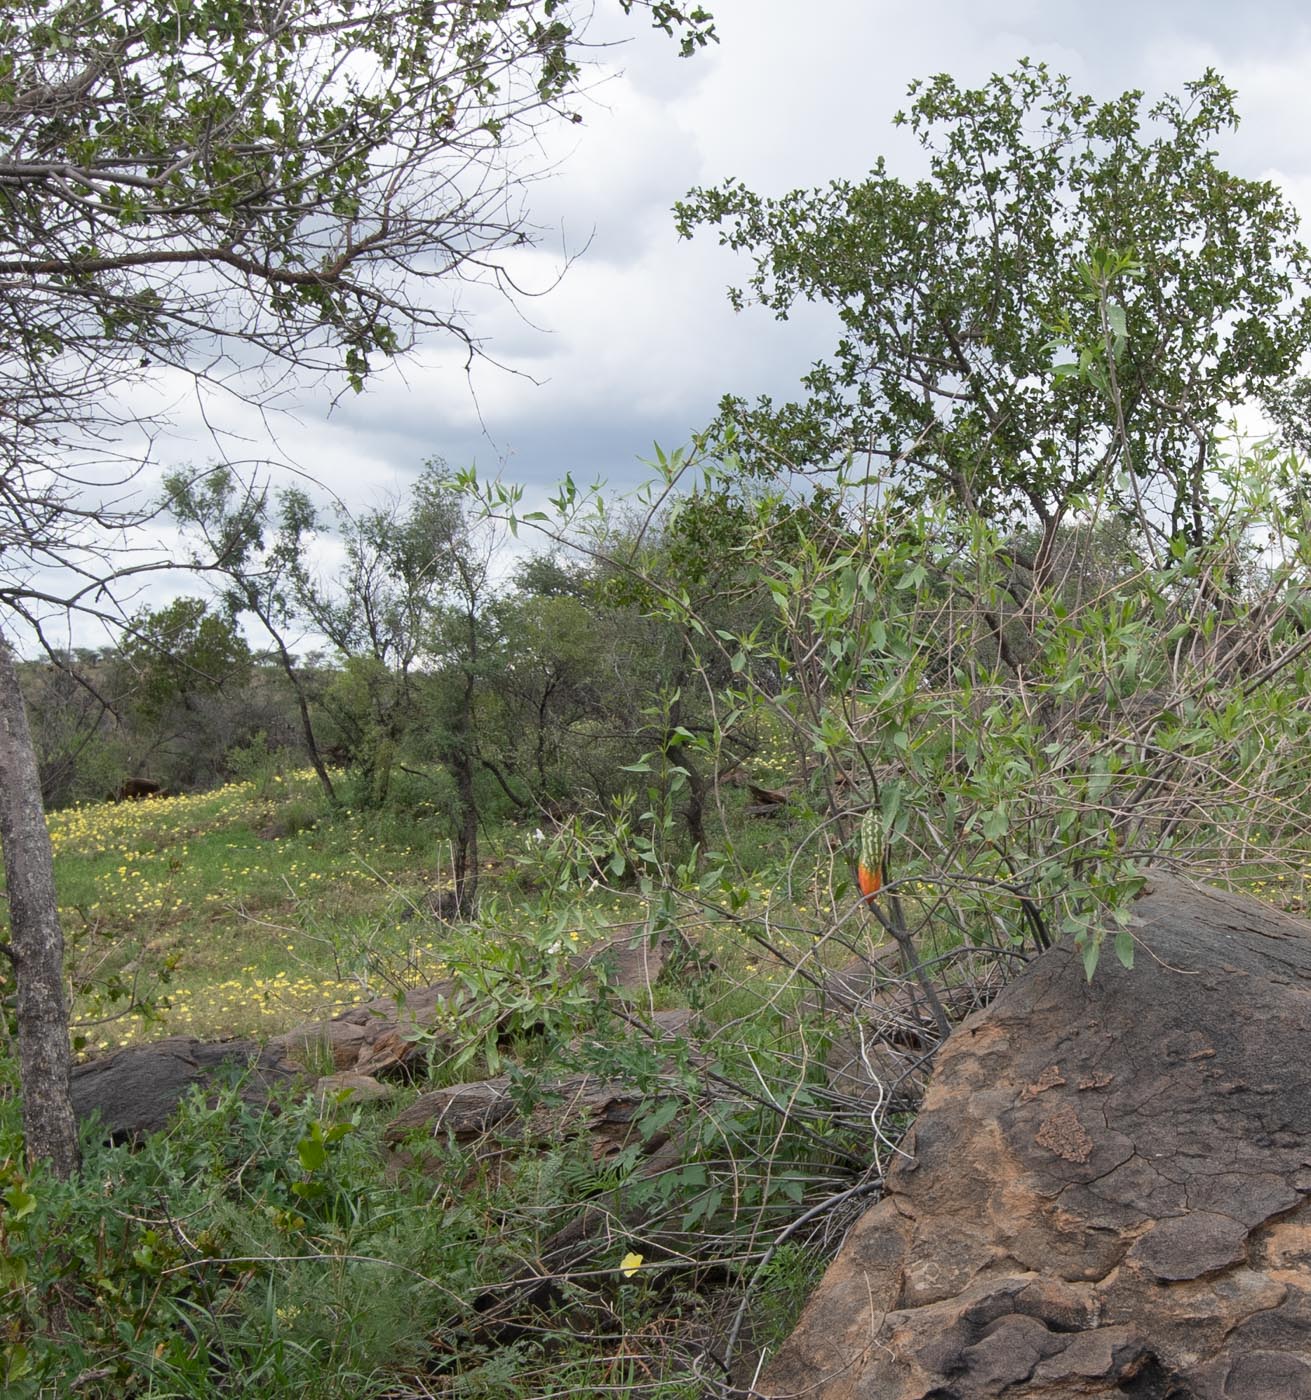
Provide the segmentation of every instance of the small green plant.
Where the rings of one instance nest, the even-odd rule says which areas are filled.
[[[534,1042],[544,1051],[554,1047],[594,1020],[608,991],[603,967],[582,965],[584,934],[576,927],[570,927],[567,914],[560,914],[527,931],[499,931],[490,938],[480,929],[446,951],[446,969],[454,988],[446,1000],[434,1034],[424,1033],[424,1039],[452,1046],[448,1067],[458,1071],[478,1059],[491,1075],[500,1072],[503,1045],[506,1041]]]
[[[287,769],[287,754],[271,749],[266,732],[257,731],[247,742],[230,748],[225,757],[226,766],[236,781],[250,784],[259,797],[268,798],[276,785],[284,779]]]

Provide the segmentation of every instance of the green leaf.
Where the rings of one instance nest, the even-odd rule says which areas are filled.
[[[649,1140],[673,1121],[680,1111],[680,1102],[675,1099],[668,1099],[656,1106],[653,1110],[642,1117],[639,1122],[639,1129],[644,1140]]]
[[[7,1189],[4,1193],[5,1200],[15,1220],[20,1220],[32,1213],[37,1203],[37,1197],[28,1191],[23,1184],[15,1184]]]
[[[302,1168],[307,1172],[315,1172],[321,1170],[327,1159],[326,1146],[320,1137],[306,1137],[299,1140],[297,1144],[297,1153]]]
[[[1131,931],[1127,929],[1120,929],[1115,936],[1115,952],[1121,964],[1127,969],[1132,970],[1134,963],[1135,941]]]
[[[1082,949],[1082,961],[1086,979],[1091,983],[1099,961],[1100,945],[1096,939],[1088,937]]]
[[[22,1343],[12,1342],[4,1347],[5,1369],[5,1380],[7,1385],[14,1384],[32,1372],[32,1364],[28,1350]]]

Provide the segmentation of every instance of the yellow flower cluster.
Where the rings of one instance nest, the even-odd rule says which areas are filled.
[[[292,1020],[329,1017],[363,999],[357,982],[336,978],[292,977],[281,971],[270,979],[244,975],[211,985],[198,992],[185,986],[172,991],[158,1021],[146,1025],[138,1021],[123,1022],[96,1042],[96,1048],[103,1049],[157,1039],[162,1034],[205,1036],[230,1032],[238,1025],[242,1034],[280,1031]],[[253,967],[242,971],[253,973]]]
[[[249,819],[257,803],[251,783],[232,783],[220,789],[198,794],[115,803],[84,804],[49,814],[48,823],[54,852],[93,856],[165,842],[171,844],[182,831],[197,832]]]

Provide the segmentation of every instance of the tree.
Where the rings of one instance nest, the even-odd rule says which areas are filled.
[[[217,693],[228,681],[243,682],[250,673],[251,653],[230,617],[211,611],[203,599],[183,597],[160,609],[145,609],[133,619],[131,630],[119,649],[119,660],[134,677],[134,703],[139,712],[156,722],[174,706],[193,711],[200,697]]]
[[[457,815],[453,837],[456,904],[463,913],[472,910],[478,887],[478,810],[474,778],[479,760],[475,709],[492,633],[491,537],[473,530],[465,505],[439,462],[431,462],[410,489],[408,506],[395,502],[354,515],[339,510],[337,528],[346,559],[335,577],[314,578],[305,562],[305,551],[291,541],[297,603],[310,626],[327,637],[346,667],[336,695],[345,702],[339,721],[351,734],[353,756],[365,779],[368,801],[382,803],[404,741],[422,728],[425,738],[418,748],[434,756],[448,771],[455,786]],[[422,713],[424,691],[437,690],[434,714]],[[299,516],[308,527],[314,520],[307,507]],[[422,672],[432,684],[421,686]]]
[[[450,304],[419,292],[425,283],[484,276],[513,291],[494,255],[528,240],[522,196],[532,138],[540,123],[573,113],[587,10],[554,0],[404,0],[391,4],[198,5],[141,0],[110,8],[90,0],[0,1],[0,408],[6,427],[0,477],[0,604],[34,621],[38,606],[100,608],[114,528],[139,524],[140,512],[115,489],[85,487],[87,454],[105,456],[132,414],[129,386],[163,365],[263,402],[287,387],[276,368],[338,372],[356,389],[379,360],[401,353],[423,332],[450,332],[476,350],[472,332]],[[11,913],[9,953],[20,979],[19,1031],[28,1151],[68,1170],[76,1155],[67,1097],[67,1058],[37,1067],[28,1050],[67,1035],[60,1007],[62,943],[51,890],[25,884],[48,864],[31,753],[9,642],[0,642],[0,813]],[[618,0],[625,13],[641,8],[689,52],[713,37],[709,14],[666,0]],[[35,578],[48,567],[80,569],[83,582],[56,597]]]
[[[865,180],[765,199],[731,180],[719,188],[694,190],[676,211],[681,234],[719,225],[722,243],[753,254],[752,296],[783,320],[798,299],[827,302],[841,318],[842,337],[832,361],[817,364],[804,380],[807,398],[790,404],[726,399],[722,421],[740,427],[738,447],[749,466],[788,463],[805,472],[826,472],[845,459],[868,460],[874,473],[933,495],[946,491],[964,508],[1001,523],[1038,522],[1040,547],[1028,561],[1040,570],[1062,520],[1078,497],[1102,493],[1154,539],[1187,532],[1195,547],[1203,543],[1208,474],[1215,464],[1215,433],[1233,403],[1280,391],[1311,343],[1311,313],[1304,293],[1308,262],[1292,207],[1271,183],[1240,179],[1221,168],[1211,142],[1238,121],[1233,93],[1213,71],[1144,112],[1139,91],[1103,104],[1075,93],[1066,79],[1028,62],[973,91],[944,76],[914,85],[907,123],[929,155],[929,177],[914,184],[894,178],[880,161]],[[1052,384],[1053,361],[1070,365]]]
[[[928,153],[928,178],[907,184],[878,164],[866,180],[766,200],[735,183],[693,192],[677,212],[682,233],[717,224],[724,242],[755,257],[750,293],[782,319],[800,297],[829,303],[843,325],[836,355],[812,369],[798,403],[725,399],[719,425],[722,454],[762,480],[835,490],[848,535],[831,548],[817,529],[799,551],[764,540],[754,556],[778,608],[776,712],[824,762],[857,774],[863,811],[876,810],[894,858],[889,890],[870,909],[888,933],[907,934],[901,911],[914,912],[924,939],[981,940],[996,926],[1045,944],[1048,930],[1072,933],[1091,975],[1109,933],[1123,962],[1134,957],[1128,903],[1155,858],[1234,859],[1285,840],[1305,791],[1307,725],[1297,709],[1308,649],[1295,615],[1306,577],[1304,470],[1297,463],[1225,447],[1218,431],[1234,404],[1257,397],[1295,418],[1306,394],[1288,386],[1311,340],[1308,263],[1291,206],[1271,184],[1240,179],[1222,169],[1211,143],[1237,120],[1233,94],[1213,72],[1145,111],[1140,92],[1099,104],[1036,64],[968,91],[946,76],[915,86],[907,122]],[[850,801],[829,806],[833,828],[851,832]],[[934,903],[894,888],[911,873]],[[745,679],[754,679],[751,638],[740,639]]]
[[[112,665],[117,715],[123,735],[130,736],[130,770],[139,776],[148,773],[168,787],[204,785],[220,772],[226,751],[249,736],[245,716],[234,734],[231,721],[247,708],[236,699],[250,685],[253,659],[230,607],[212,609],[202,598],[182,597],[158,609],[142,608],[129,620]]]
[[[290,631],[297,621],[298,578],[303,567],[301,556],[318,517],[304,491],[292,487],[272,498],[267,486],[242,485],[227,467],[217,467],[200,474],[184,472],[170,474],[164,482],[168,509],[185,530],[200,541],[191,558],[196,569],[206,568],[226,580],[225,606],[233,615],[248,614],[257,620],[274,645],[274,652],[295,697],[305,751],[331,807],[340,804],[314,729],[306,683],[291,648]]]
[[[76,1129],[69,1091],[71,1055],[62,968],[63,943],[53,873],[53,855],[41,802],[40,778],[12,654],[0,644],[0,843],[3,847],[11,937],[1,947],[12,966],[15,978],[20,1077],[24,1098],[24,1125],[29,1156],[48,1159],[55,1173],[65,1178],[77,1168],[78,1156]]]

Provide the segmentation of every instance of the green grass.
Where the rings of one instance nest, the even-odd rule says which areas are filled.
[[[33,1214],[6,1224],[29,1277],[0,1275],[0,1300],[25,1308],[19,1346],[31,1349],[31,1397],[98,1367],[108,1367],[97,1395],[218,1395],[232,1366],[267,1396],[380,1397],[415,1392],[516,1399],[632,1393],[667,1400],[701,1393],[687,1378],[705,1337],[720,1335],[747,1279],[755,1280],[741,1363],[785,1336],[827,1257],[825,1238],[791,1240],[756,1274],[764,1248],[800,1212],[847,1185],[867,1160],[868,1114],[835,1115],[825,1094],[824,1037],[808,982],[749,936],[754,931],[812,970],[843,963],[879,930],[845,885],[844,860],[796,838],[801,823],[732,820],[738,862],[730,873],[674,895],[555,886],[555,856],[524,827],[495,825],[484,839],[481,918],[453,928],[430,917],[427,899],[447,884],[450,859],[434,823],[403,813],[329,814],[307,774],[189,797],[77,808],[50,816],[60,902],[84,1023],[106,1013],[105,976],[148,993],[155,973],[167,974],[150,1015],[88,1025],[88,1051],[174,1034],[264,1036],[373,996],[452,973],[481,988],[457,1027],[471,1044],[491,1026],[491,1044],[382,1107],[321,1104],[303,1093],[276,1115],[254,1116],[233,1094],[187,1104],[173,1127],[135,1154],[88,1142],[91,1193],[35,1182]],[[646,1094],[653,1119],[676,1099],[685,1158],[652,1182],[629,1176],[635,1161],[593,1157],[590,1140],[555,1140],[480,1163],[471,1148],[423,1134],[425,1174],[387,1164],[380,1129],[413,1092],[481,1073],[492,1052],[514,1064],[516,1094],[582,1069]],[[572,1314],[533,1313],[520,1341],[480,1335],[476,1299],[539,1255],[544,1240],[583,1203],[623,1192],[648,1193],[650,1238],[677,1237],[676,1268],[623,1226],[598,1240],[571,1287],[595,1338],[571,1334]],[[569,969],[571,954],[613,928],[672,920],[690,952],[650,989],[631,995],[625,1013],[692,1007],[695,1039],[653,1047]],[[77,1347],[49,1343],[41,1311],[48,1270],[80,1257],[70,1285]],[[0,1083],[0,1192],[27,1192],[15,1100]],[[1241,882],[1278,903],[1304,898],[1304,884],[1254,866]],[[301,1143],[349,1118],[351,1127],[311,1169]],[[911,883],[903,893],[909,919],[932,906],[933,887]],[[511,1019],[479,1025],[477,1010],[492,1001]],[[0,1335],[0,1378],[19,1353]],[[649,1257],[630,1277],[621,1271],[630,1249]],[[706,1095],[707,1065],[715,1077],[728,1095]]]
[[[90,988],[112,971],[142,990],[159,971],[169,980],[151,1021],[119,1020],[98,1026],[88,1039],[92,1049],[175,1032],[203,1035],[269,1033],[385,990],[374,981],[391,969],[407,969],[411,979],[428,979],[438,960],[429,925],[402,917],[419,905],[441,872],[440,850],[414,825],[349,816],[326,821],[306,776],[293,776],[266,798],[247,783],[196,796],[80,807],[51,815],[60,910],[70,945],[75,985]],[[88,1000],[77,1009],[84,1018],[95,1018],[100,1005]]]
[[[504,825],[484,844],[483,918],[452,928],[425,915],[425,902],[450,866],[441,842],[412,817],[326,815],[304,776],[265,796],[248,784],[194,797],[75,809],[50,817],[59,895],[77,974],[88,983],[78,1013],[97,1014],[92,980],[169,968],[153,1015],[95,1026],[87,1050],[174,1034],[265,1035],[410,980],[544,965],[561,971],[528,992],[525,1031],[500,1047],[527,1085],[583,1068],[637,1085],[657,1103],[675,1091],[700,1164],[651,1184],[668,1227],[692,1229],[686,1263],[621,1275],[622,1262],[641,1236],[598,1239],[581,1287],[599,1339],[572,1336],[568,1320],[540,1315],[523,1345],[478,1336],[474,1299],[513,1274],[584,1201],[620,1187],[632,1165],[594,1159],[588,1139],[536,1144],[505,1172],[478,1165],[469,1150],[426,1137],[426,1175],[388,1167],[379,1131],[416,1085],[384,1108],[320,1105],[310,1096],[258,1119],[232,1095],[187,1104],[173,1127],[136,1154],[86,1143],[94,1193],[34,1183],[35,1210],[14,1237],[28,1273],[8,1286],[25,1319],[13,1346],[0,1336],[0,1368],[29,1365],[21,1396],[103,1369],[90,1395],[220,1395],[225,1367],[238,1366],[250,1387],[270,1396],[362,1397],[404,1393],[405,1374],[454,1395],[511,1397],[637,1393],[664,1400],[696,1395],[689,1364],[722,1308],[697,1279],[696,1262],[718,1249],[713,1231],[742,1236],[727,1252],[735,1259],[796,1212],[796,1198],[738,1179],[763,1146],[798,1158],[804,1150],[754,1098],[702,1107],[703,1071],[683,1046],[654,1050],[619,1017],[605,1017],[591,984],[563,976],[573,949],[656,916],[661,900],[641,893],[551,888],[551,856],[525,832]],[[690,899],[673,906],[680,931],[699,953],[634,1001],[635,1012],[693,1004],[708,1048],[722,1023],[733,1041],[710,1052],[757,1091],[761,1074],[787,1073],[787,971],[743,942],[740,928]],[[41,1298],[58,1239],[61,1259],[81,1255],[69,1318],[77,1341],[50,1346],[41,1327]],[[14,1100],[0,1091],[0,1188],[26,1191]],[[354,1125],[320,1168],[306,1170],[301,1140],[348,1114]],[[778,883],[766,874],[742,874],[745,916],[780,910]],[[533,995],[562,1018],[534,1023]],[[477,1076],[484,1059],[475,1055],[455,1077]],[[506,1006],[518,992],[513,979],[499,992]],[[790,1315],[800,1290],[782,1288]]]
[[[445,974],[452,941],[467,958],[470,939],[497,938],[498,925],[514,933],[523,919],[541,920],[545,910],[582,932],[584,942],[603,937],[610,925],[644,921],[654,905],[637,891],[579,890],[540,902],[524,895],[524,886],[547,874],[529,829],[501,828],[483,844],[482,896],[484,915],[477,928],[456,933],[429,916],[428,899],[449,886],[450,853],[433,825],[392,811],[329,815],[309,774],[293,774],[260,790],[253,783],[232,784],[211,793],[134,803],[85,805],[50,815],[61,914],[77,998],[75,1013],[89,1053],[176,1033],[203,1037],[269,1035],[405,986],[429,983]],[[765,905],[775,894],[763,876],[747,880],[751,903]],[[146,1016],[115,1016],[129,989],[146,1006]],[[728,953],[734,976],[757,963]],[[662,986],[657,1006],[677,1002],[677,994]],[[106,999],[104,984],[114,977],[119,1000]]]
[[[450,854],[434,823],[392,811],[329,815],[311,774],[300,773],[178,798],[76,807],[50,816],[61,914],[68,939],[80,1030],[90,1052],[170,1034],[266,1036],[365,1000],[443,976],[452,932],[428,916],[427,900],[449,884]],[[843,950],[825,946],[823,932],[845,911],[813,861],[780,870],[779,855],[796,852],[798,835],[791,820],[733,822],[737,915],[756,915],[773,943],[840,963]],[[679,926],[719,967],[718,983],[697,988],[699,1005],[725,1012],[746,985],[754,996],[787,1000],[790,988],[785,969],[729,922],[717,922],[712,911],[725,892],[710,889],[700,912],[680,903]],[[525,830],[502,826],[484,843],[483,920],[471,933],[476,941],[542,916],[542,903],[524,892],[549,875],[549,860]],[[599,890],[546,897],[545,903],[594,939],[611,924],[644,920],[655,906],[638,893]],[[1252,868],[1234,880],[1259,896],[1295,911],[1306,906],[1303,872]],[[662,984],[652,1009],[677,1004],[683,991]],[[118,1015],[130,996],[145,1005],[145,1017]],[[846,920],[844,934],[858,933],[858,921]],[[457,941],[467,957],[469,933]]]

